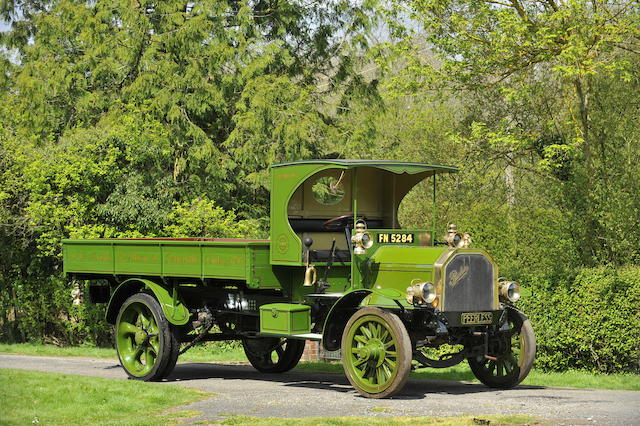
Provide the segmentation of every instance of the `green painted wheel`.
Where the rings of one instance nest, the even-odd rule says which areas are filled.
[[[300,359],[303,353],[305,345],[305,340],[263,337],[265,338],[247,338],[243,339],[243,347],[248,360],[255,369],[263,373],[282,373],[288,371],[296,366]]]
[[[157,300],[149,294],[139,293],[133,295],[126,300],[121,307],[116,322],[115,335],[117,352],[122,366],[127,374],[134,379],[146,381],[162,379],[171,373],[177,359],[179,348],[179,343],[175,329],[167,320]]]
[[[401,390],[405,383],[411,369],[412,349],[411,342],[406,329],[399,317],[392,313],[381,309],[368,307],[358,310],[350,319],[345,327],[341,345],[343,367],[350,382],[358,392],[367,397],[376,398],[384,398],[392,395]]]
[[[516,309],[508,308],[508,321],[509,329],[503,331],[489,341],[490,350],[488,355],[496,359],[490,359],[483,357],[476,357],[468,358],[468,362],[474,375],[484,384],[489,387],[507,389],[515,386],[524,380],[532,368],[535,357],[536,347],[536,338],[532,327],[527,317]]]

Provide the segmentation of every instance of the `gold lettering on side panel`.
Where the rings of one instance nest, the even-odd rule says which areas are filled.
[[[204,262],[205,265],[243,265],[244,258],[240,256],[221,257],[219,256],[214,257],[212,256],[206,256]]]
[[[82,253],[72,253],[68,255],[68,260],[73,261],[79,261],[83,262],[90,261],[94,261],[103,262],[112,260],[111,256],[107,254],[100,254],[92,253],[88,254]]]
[[[168,256],[167,257],[167,263],[172,264],[195,264],[199,261],[194,257],[188,256],[178,256],[170,255]]]
[[[150,255],[128,254],[119,254],[117,257],[117,261],[123,263],[159,263],[160,259],[158,255]]]
[[[282,254],[286,254],[289,250],[289,241],[287,236],[283,233],[277,237],[277,248],[278,252]]]
[[[299,177],[297,173],[283,173],[279,175],[278,174],[278,179],[284,180],[287,179],[291,179]]]

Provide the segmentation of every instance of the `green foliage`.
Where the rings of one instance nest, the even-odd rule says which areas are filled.
[[[258,226],[258,222],[254,220],[238,220],[234,212],[230,211],[226,211],[220,207],[215,206],[213,202],[200,199],[196,199],[189,203],[176,203],[168,216],[169,225],[165,229],[165,235],[172,237],[225,237],[229,238],[248,237],[255,237],[261,234]]]
[[[609,373],[619,371],[640,372],[640,346],[640,269],[636,267],[614,269],[604,268],[580,269],[575,277],[529,277],[523,280],[533,292],[532,296],[522,298],[521,306],[530,318],[538,336],[537,367],[548,370],[584,369],[589,371]]]
[[[268,183],[265,170],[271,162],[323,156],[335,127],[318,110],[318,79],[329,84],[323,95],[340,99],[364,84],[354,69],[366,52],[369,31],[375,23],[375,1],[354,6],[345,0],[308,4],[291,1],[244,3],[206,0],[186,3],[173,0],[159,2],[122,0],[88,2],[61,1],[3,2],[0,12],[10,28],[0,35],[0,248],[0,338],[4,340],[53,340],[64,344],[80,342],[101,343],[109,336],[99,323],[100,311],[71,305],[71,287],[61,276],[60,239],[169,236],[212,237],[264,237],[268,214]]]
[[[71,305],[71,285],[61,277],[60,240],[64,238],[173,237],[266,237],[269,211],[267,166],[275,162],[323,157],[411,160],[460,166],[460,174],[438,177],[437,212],[433,218],[430,181],[417,186],[402,203],[398,218],[405,227],[430,228],[435,221],[438,238],[450,221],[471,234],[475,245],[489,249],[500,265],[501,275],[531,284],[535,294],[526,302],[539,331],[543,366],[555,369],[573,366],[608,371],[632,368],[609,344],[585,343],[584,331],[562,334],[569,342],[567,353],[552,330],[562,332],[540,310],[543,305],[564,325],[587,309],[609,325],[608,305],[633,315],[620,301],[600,306],[578,282],[606,298],[618,298],[618,286],[594,283],[635,282],[628,266],[640,262],[640,163],[634,160],[640,156],[640,62],[639,5],[600,0],[545,1],[433,0],[354,3],[344,0],[306,4],[297,0],[242,3],[227,1],[76,1],[4,2],[0,12],[10,26],[0,37],[0,340],[50,340],[65,343],[103,344],[110,336],[99,320],[101,308]],[[613,343],[633,353],[622,341],[631,329],[607,325]],[[376,43],[372,29],[385,35]],[[606,274],[597,281],[590,271]],[[612,269],[585,269],[607,265]]]
[[[637,222],[637,198],[626,192],[636,187],[640,173],[637,164],[622,160],[637,156],[637,120],[630,118],[638,115],[638,57],[640,10],[636,4],[620,4],[605,0],[579,0],[538,2],[517,0],[498,2],[490,0],[426,0],[394,3],[395,13],[388,16],[397,23],[397,13],[412,17],[412,25],[397,33],[405,37],[392,47],[403,59],[397,76],[387,83],[395,95],[421,95],[434,90],[443,95],[451,105],[462,106],[461,125],[454,139],[467,148],[464,157],[457,157],[473,169],[472,178],[483,179],[486,172],[507,181],[506,204],[513,205],[516,201],[511,194],[524,183],[526,191],[539,191],[525,182],[540,174],[545,186],[553,185],[558,190],[551,196],[539,194],[539,201],[558,209],[572,219],[572,235],[578,242],[580,262],[592,266],[604,263],[623,264],[636,261],[638,250],[625,243],[640,237],[636,235],[623,242],[613,236],[620,232],[620,224]],[[508,177],[517,170],[522,170],[525,181]],[[420,41],[426,38],[430,48]]]
[[[255,188],[268,188],[268,170],[264,165],[299,159],[310,159],[322,156],[322,147],[331,135],[331,126],[325,123],[314,102],[311,92],[304,87],[294,84],[290,79],[280,76],[267,75],[252,80],[246,87],[236,106],[238,111],[234,117],[235,127],[224,144],[232,154],[242,172],[241,178]]]

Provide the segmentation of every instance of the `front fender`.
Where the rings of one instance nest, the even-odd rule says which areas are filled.
[[[402,301],[405,296],[400,292],[393,289],[359,289],[343,295],[332,307],[328,314],[324,324],[322,342],[325,349],[329,351],[334,351],[340,348],[341,341],[345,326],[349,319],[367,297],[372,295],[376,295],[388,299]]]
[[[162,285],[147,279],[133,278],[122,282],[116,289],[111,297],[109,304],[107,308],[106,319],[108,323],[115,324],[119,309],[126,299],[132,295],[145,289],[150,290],[154,295],[160,304],[164,314],[169,322],[175,325],[185,325],[189,320],[190,315],[188,309],[177,294],[174,296],[173,291],[178,291],[175,289],[169,289]]]

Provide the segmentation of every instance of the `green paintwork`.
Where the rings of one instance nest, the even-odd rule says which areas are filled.
[[[415,281],[433,281],[434,263],[447,248],[421,247],[398,245],[376,245],[367,250],[364,255],[356,256],[357,260],[353,264],[353,277],[354,283],[358,282],[362,288],[369,288],[373,290],[392,289],[405,295],[407,287]],[[362,303],[368,305],[386,307],[394,307],[398,304],[391,299],[396,299],[408,309],[413,307],[403,297],[391,298],[379,293],[374,293]]]
[[[164,314],[169,322],[175,325],[185,325],[189,320],[189,310],[177,295],[174,300],[174,288],[169,289],[150,280],[134,278],[121,283],[113,294],[107,310],[107,318],[115,318],[119,309],[119,306],[126,297],[132,293],[128,290],[131,286],[135,287],[135,291],[144,288],[148,289],[153,293],[160,304]],[[119,297],[122,293],[123,297]]]
[[[437,174],[457,171],[456,167],[385,161],[330,160],[312,160],[292,163],[275,164],[271,168],[271,240],[208,239],[127,239],[63,240],[64,272],[82,278],[110,278],[112,283],[131,277],[114,291],[108,311],[112,322],[126,292],[138,291],[144,286],[154,293],[169,321],[178,326],[189,322],[189,309],[180,300],[181,284],[172,288],[172,282],[179,278],[205,291],[211,280],[221,280],[228,285],[249,289],[282,291],[282,300],[295,304],[307,301],[306,295],[318,291],[313,287],[303,287],[304,271],[301,239],[305,232],[293,230],[289,219],[314,220],[321,223],[327,219],[343,215],[363,216],[382,224],[381,229],[370,229],[375,244],[362,255],[351,255],[351,261],[334,262],[327,277],[329,284],[327,292],[345,295],[358,290],[365,290],[355,298],[343,297],[344,304],[351,303],[395,308],[399,303],[408,309],[414,308],[405,301],[406,288],[414,279],[433,280],[433,263],[445,249],[433,247],[432,231],[398,229],[397,209],[405,195],[418,183]],[[322,205],[310,195],[312,184],[320,177],[329,175],[343,180],[344,198],[334,205]],[[351,247],[343,233],[308,231],[313,233],[315,250],[329,250],[333,238],[344,251]],[[391,233],[413,233],[413,241],[400,244],[389,244],[375,240],[378,234]],[[300,312],[288,310],[289,314],[296,322],[286,331],[269,320],[263,325],[285,332],[301,329],[308,331],[308,325],[298,324]],[[319,280],[325,277],[326,263],[314,262]],[[308,309],[305,318],[309,322]]]
[[[375,169],[379,175],[389,176],[393,178],[390,192],[394,195],[390,208],[395,215],[402,199],[415,185],[425,179],[438,173],[449,173],[457,171],[457,167],[426,164],[388,161],[354,160],[309,160],[296,162],[276,164],[271,166],[271,215],[270,219],[271,231],[271,263],[275,265],[299,265],[303,264],[302,253],[302,243],[300,238],[291,227],[289,223],[288,207],[295,191],[311,177],[327,170],[348,171],[353,169],[353,177],[351,181],[351,188],[345,188],[351,199],[347,195],[342,203],[346,205],[348,211],[352,214],[357,214],[357,199],[359,195],[359,186],[366,185],[370,180],[357,181],[357,169]],[[328,206],[316,205],[317,210],[326,210],[325,219],[336,216],[336,206]]]
[[[330,164],[302,163],[287,167],[272,166],[271,173],[270,222],[270,239],[272,243],[270,250],[270,259],[272,264],[287,265],[302,265],[301,241],[291,227],[288,220],[288,210],[289,200],[298,186],[311,176],[326,169],[333,168]]]
[[[448,247],[439,248],[427,247],[414,247],[402,245],[390,246],[389,244],[371,248],[373,249],[370,259],[375,263],[390,265],[433,265],[445,250],[448,250]]]
[[[482,254],[493,266],[493,327],[500,317],[500,304],[497,291],[497,265],[484,250],[435,246],[435,223],[432,229],[402,229],[398,220],[398,207],[408,192],[423,180],[431,178],[434,203],[433,218],[435,222],[435,188],[437,174],[455,172],[455,167],[405,162],[356,160],[309,160],[271,165],[270,240],[178,238],[63,240],[64,271],[74,279],[107,279],[113,292],[107,310],[107,322],[116,323],[116,346],[123,366],[133,378],[150,379],[165,374],[164,354],[176,355],[177,343],[163,341],[158,329],[165,326],[162,315],[182,334],[192,329],[184,325],[207,309],[226,338],[241,338],[266,351],[265,360],[271,363],[271,354],[283,348],[270,349],[272,343],[301,339],[321,340],[326,350],[342,350],[344,367],[350,380],[363,394],[390,394],[405,382],[413,346],[406,332],[413,340],[439,332],[441,326],[452,328],[461,327],[460,316],[455,303],[458,292],[452,291],[450,312],[443,272],[457,253]],[[436,295],[429,307],[407,299],[407,287],[421,282],[432,282]],[[451,288],[463,279],[470,280],[469,266],[447,271]],[[142,291],[153,294],[163,310],[148,306],[150,295],[131,297]],[[516,361],[508,358],[507,363],[495,362],[498,377]],[[295,343],[294,351],[285,356],[296,356],[303,347]],[[464,286],[463,292],[474,291],[474,286]],[[366,305],[377,309],[358,310]],[[360,218],[366,223],[355,225]]]
[[[63,240],[64,249],[63,256],[65,273],[78,273],[116,275],[142,275],[162,277],[179,277],[231,279],[246,281],[250,288],[280,288],[279,281],[269,262],[269,242],[265,240],[254,240],[186,241],[166,239],[157,239],[115,240],[104,239],[100,240]]]
[[[374,288],[370,289],[357,289],[346,292],[332,307],[326,317],[322,332],[325,337],[328,332],[328,326],[333,323],[335,318],[341,316],[341,311],[346,310],[352,310],[359,306],[372,306],[398,308],[398,303],[408,310],[414,309],[414,306],[409,304],[405,299],[406,293],[403,288],[402,291],[392,288]]]
[[[329,165],[352,168],[357,167],[372,167],[389,171],[398,174],[406,173],[413,174],[426,171],[449,172],[455,172],[459,170],[457,167],[451,166],[412,162],[390,161],[368,160],[329,159],[321,160],[306,160],[273,164],[271,168],[280,168],[284,167],[289,168],[293,166],[308,165]]]
[[[123,366],[133,375],[138,377],[142,377],[150,373],[158,359],[160,351],[159,328],[150,308],[143,301],[136,301],[126,306],[122,314],[119,322],[116,327],[116,344],[118,353]]]
[[[262,305],[260,308],[260,332],[267,334],[278,334],[287,335],[304,334],[310,332],[310,307],[306,305],[281,303]]]
[[[373,394],[381,393],[389,387],[398,373],[397,355],[398,345],[398,338],[388,324],[380,317],[376,315],[365,315],[354,322],[347,332],[346,339],[346,345],[342,349],[345,361],[344,367],[360,389]]]

